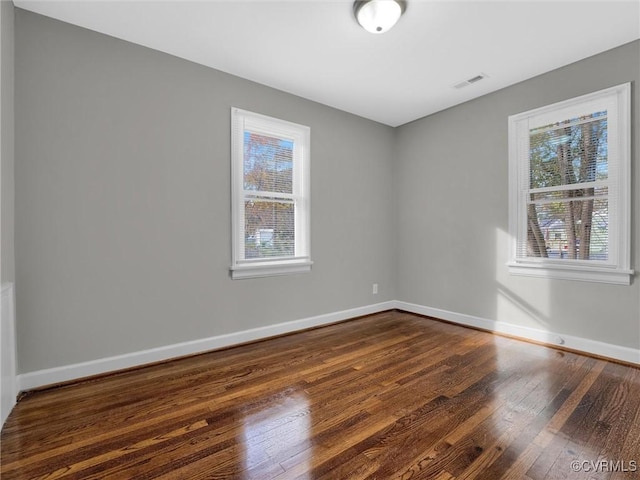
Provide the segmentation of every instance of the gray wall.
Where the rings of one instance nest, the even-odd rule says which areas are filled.
[[[313,316],[394,299],[393,281],[394,235],[389,227],[392,221],[392,128],[130,43],[16,9],[16,293],[17,297],[19,372],[28,372]],[[235,106],[310,126],[312,147],[312,273],[302,275],[233,281],[229,277],[230,256],[230,106]],[[380,294],[371,295],[372,282],[380,283]]]
[[[640,288],[637,281],[630,287],[509,276],[507,272],[507,119],[509,115],[624,82],[633,81],[633,217],[640,212],[638,146],[640,42],[629,44],[401,127],[395,130],[285,93],[135,45],[16,9],[15,167],[15,218],[19,372],[29,372],[333,312],[393,299],[636,348],[640,347]],[[230,281],[230,106],[234,106],[308,125],[312,132],[312,254],[315,265],[309,275]],[[633,265],[639,257],[640,222],[633,220]],[[3,152],[3,281],[5,274],[5,233]],[[370,294],[373,282],[380,283],[380,295]]]
[[[640,77],[640,41],[631,43],[403,126],[397,130],[395,183],[398,276],[396,288],[399,300],[518,325],[542,329],[640,349],[640,282],[636,281],[629,287],[591,283],[510,276],[505,265],[508,259],[508,163],[507,116],[626,82],[633,81],[632,94],[632,264],[637,269],[640,256],[640,194],[640,165],[637,147],[640,143],[640,97],[637,90]]]
[[[0,152],[1,202],[0,277],[1,282],[13,282],[15,277],[14,250],[14,7],[11,1],[1,0],[0,5],[1,34],[0,71],[0,104],[1,108],[0,117]]]

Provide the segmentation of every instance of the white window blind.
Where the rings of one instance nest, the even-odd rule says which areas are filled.
[[[629,250],[630,208],[629,179],[630,159],[629,136],[629,83],[510,117],[510,231],[513,243],[510,265],[511,273],[558,278],[628,284],[630,280]]]
[[[309,127],[234,108],[232,112],[232,190],[233,262],[231,268],[232,278],[245,278],[296,273],[310,270],[311,266],[309,232]]]

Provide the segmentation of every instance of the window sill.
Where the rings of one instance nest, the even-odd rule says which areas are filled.
[[[306,260],[290,260],[279,262],[258,262],[234,265],[230,267],[231,275],[231,279],[240,279],[255,278],[305,273],[310,271],[313,261]]]
[[[515,275],[539,277],[545,278],[594,282],[621,285],[630,285],[634,271],[626,269],[619,269],[604,267],[596,267],[580,265],[572,266],[573,265],[534,264],[515,262],[508,262],[509,273]]]

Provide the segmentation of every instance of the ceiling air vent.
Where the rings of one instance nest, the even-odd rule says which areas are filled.
[[[453,85],[454,88],[459,89],[463,88],[487,78],[487,75],[483,73],[474,76],[470,78],[457,83]]]

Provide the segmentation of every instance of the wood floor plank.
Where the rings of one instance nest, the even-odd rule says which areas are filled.
[[[538,480],[590,478],[571,470],[571,460],[615,460],[640,463],[640,369],[517,341],[402,312],[390,311],[346,322],[28,394],[16,405],[0,435],[1,479],[327,479],[513,479]],[[589,472],[592,478],[632,479],[637,472]]]

